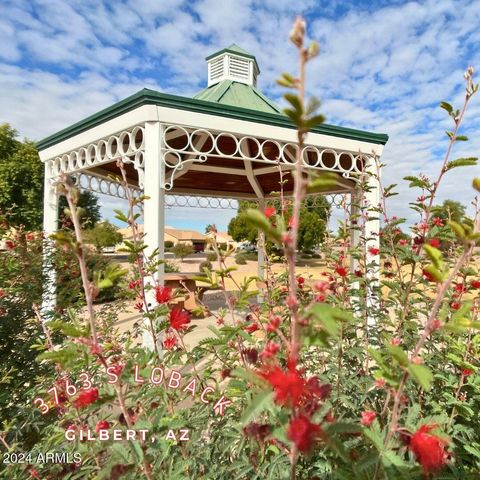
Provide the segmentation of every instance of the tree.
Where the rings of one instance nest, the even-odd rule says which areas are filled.
[[[22,225],[28,230],[41,230],[43,222],[43,198],[44,166],[40,160],[34,142],[27,140],[21,141],[17,140],[17,131],[5,122],[0,127],[0,211],[5,212],[10,210],[9,221],[12,226],[18,226]],[[100,219],[100,208],[97,197],[93,193],[86,191],[80,194],[79,206],[85,210],[84,217],[85,226],[93,227]],[[65,198],[61,196],[59,204],[60,218],[67,205]]]
[[[99,251],[106,247],[114,246],[119,243],[123,240],[122,236],[114,225],[107,221],[103,221],[96,224],[92,229],[86,230],[85,234],[85,238],[86,242],[93,244],[97,249]]]
[[[324,238],[331,210],[330,205],[324,196],[310,197],[305,199],[300,214],[300,223],[298,243],[299,250],[304,251],[310,250],[319,244]],[[256,204],[252,202],[241,201],[239,205],[237,216],[232,219],[228,226],[228,232],[236,242],[247,241],[251,243],[257,243],[258,230],[249,223],[244,214],[249,208],[256,208]],[[279,212],[281,203],[277,200],[271,203]],[[290,210],[286,212],[287,219],[291,214]]]
[[[244,214],[249,208],[256,208],[256,202],[240,201],[236,217],[232,218],[228,226],[228,234],[237,242],[247,241],[251,243],[256,243],[257,241],[258,232],[256,228],[251,225],[247,220]]]
[[[450,220],[460,223],[465,215],[466,211],[466,207],[457,201],[447,199],[440,205],[434,206],[432,210],[433,214],[438,217],[442,219],[445,223]]]
[[[78,199],[77,207],[82,208],[82,214],[81,219],[83,228],[88,229],[94,228],[97,223],[101,220],[100,207],[97,196],[93,193],[89,191],[81,191]],[[68,203],[63,195],[59,200],[59,224],[64,228],[72,229],[74,227],[66,214],[65,216],[65,209],[68,209]]]
[[[193,246],[183,243],[178,242],[171,250],[174,254],[176,258],[180,258],[183,261],[184,258],[194,252]]]
[[[40,230],[42,226],[43,210],[43,189],[44,167],[40,160],[35,146],[33,142],[26,140],[22,142],[16,139],[18,133],[7,123],[0,125],[0,211],[12,210],[9,216],[10,223],[15,226],[24,225],[27,230]]]

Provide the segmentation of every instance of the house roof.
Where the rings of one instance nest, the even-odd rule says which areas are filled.
[[[166,233],[179,240],[189,240],[202,241],[206,241],[207,236],[196,231],[190,230],[183,230],[179,229],[165,228],[165,233]]]
[[[143,89],[135,94],[76,123],[38,142],[37,149],[42,150],[132,110],[144,105],[154,105],[207,114],[282,127],[292,129],[297,128],[286,115],[247,108],[198,99],[162,93],[148,89]],[[325,124],[322,124],[310,130],[315,133],[385,145],[388,140],[388,135]]]
[[[228,105],[276,114],[282,114],[281,109],[274,103],[253,86],[230,80],[224,80],[216,84],[206,88],[194,96],[195,99],[218,103]]]
[[[171,227],[165,226],[165,233],[179,240],[205,241],[207,240],[207,236],[196,231],[191,230],[187,230],[177,229]],[[132,228],[128,227],[118,229],[118,232],[122,235],[124,239],[131,239],[133,235],[132,234]],[[137,227],[140,234],[143,234],[143,224],[137,225]]]

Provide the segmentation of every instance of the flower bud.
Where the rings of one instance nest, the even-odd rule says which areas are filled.
[[[290,33],[289,38],[298,48],[301,48],[303,44],[305,32],[305,28],[306,24],[304,19],[302,17],[298,17],[295,21],[292,29]]]

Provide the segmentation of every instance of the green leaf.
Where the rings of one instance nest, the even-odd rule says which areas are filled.
[[[258,414],[266,409],[273,404],[273,397],[274,393],[270,391],[261,391],[256,397],[252,399],[250,403],[244,412],[240,420],[241,425],[243,426],[251,421]]]
[[[429,187],[429,183],[427,181],[415,176],[407,176],[403,178],[411,183],[409,183],[409,188],[416,187],[423,188],[427,188]]]
[[[468,137],[464,135],[457,135],[456,137],[456,141],[468,141]]]
[[[429,391],[431,388],[431,384],[433,380],[433,376],[430,370],[424,365],[420,365],[412,363],[408,366],[409,372],[416,381],[425,391]]]
[[[473,179],[472,184],[473,188],[480,192],[480,178],[477,177]]]
[[[296,111],[300,114],[303,114],[303,110],[300,98],[296,94],[290,93],[284,94],[284,98],[291,104],[295,111]]]
[[[447,111],[450,115],[452,113],[453,109],[452,105],[447,102],[441,102],[440,105],[440,107]]]
[[[440,283],[444,281],[445,277],[445,275],[433,265],[426,265],[428,266],[424,267],[425,272],[429,273],[434,280],[435,282]]]
[[[245,216],[248,221],[255,226],[265,233],[266,236],[271,239],[280,244],[282,239],[280,231],[275,229],[268,220],[263,213],[258,210],[254,209],[249,209],[245,212]]]
[[[445,171],[451,170],[451,169],[464,166],[473,166],[477,165],[478,158],[476,157],[470,157],[466,158],[461,158],[448,162],[445,168]]]
[[[55,320],[48,322],[47,326],[51,329],[56,331],[60,331],[64,334],[71,337],[81,337],[85,335],[85,332],[83,332],[79,329],[73,325],[63,322],[60,320]]]
[[[315,115],[308,118],[305,122],[304,127],[308,129],[312,129],[316,126],[325,122],[325,118],[323,115],[319,114],[320,115]]]
[[[131,441],[130,443],[132,446],[137,458],[138,464],[140,464],[142,463],[144,458],[144,454],[140,444],[138,441]]]
[[[407,354],[404,352],[402,348],[397,345],[395,345],[387,344],[387,349],[391,355],[401,366],[406,367],[408,366],[409,362]]]
[[[432,261],[434,265],[437,269],[441,268],[443,263],[443,259],[442,252],[438,249],[428,244],[424,244],[423,247],[428,256]]]
[[[465,239],[466,233],[464,227],[460,224],[454,221],[448,221],[448,224],[456,236],[460,239]]]
[[[338,179],[337,175],[331,172],[325,172],[311,177],[307,186],[307,193],[318,193],[325,192],[330,190],[338,185]]]

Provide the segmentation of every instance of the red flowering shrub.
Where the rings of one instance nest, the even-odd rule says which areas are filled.
[[[99,397],[99,393],[97,388],[92,388],[88,390],[81,391],[77,398],[73,402],[74,407],[78,408],[82,408],[87,406],[97,401]]]
[[[432,473],[442,468],[446,463],[448,457],[445,449],[447,442],[443,439],[430,433],[430,432],[436,428],[436,425],[422,425],[412,436],[409,443],[409,448],[415,455],[422,468],[425,473]]]
[[[157,286],[155,290],[155,295],[156,301],[160,304],[168,303],[171,299],[171,295],[172,291],[171,288],[164,286]]]
[[[361,424],[366,426],[370,426],[372,424],[376,417],[376,413],[372,411],[363,411],[361,417]]]
[[[190,316],[188,312],[184,310],[177,306],[176,306],[170,311],[169,318],[170,327],[178,331],[188,328],[187,326],[190,322]]]
[[[292,441],[300,452],[306,453],[311,450],[315,442],[321,435],[321,427],[311,422],[307,416],[300,415],[291,419],[288,428],[287,433],[288,439]]]

